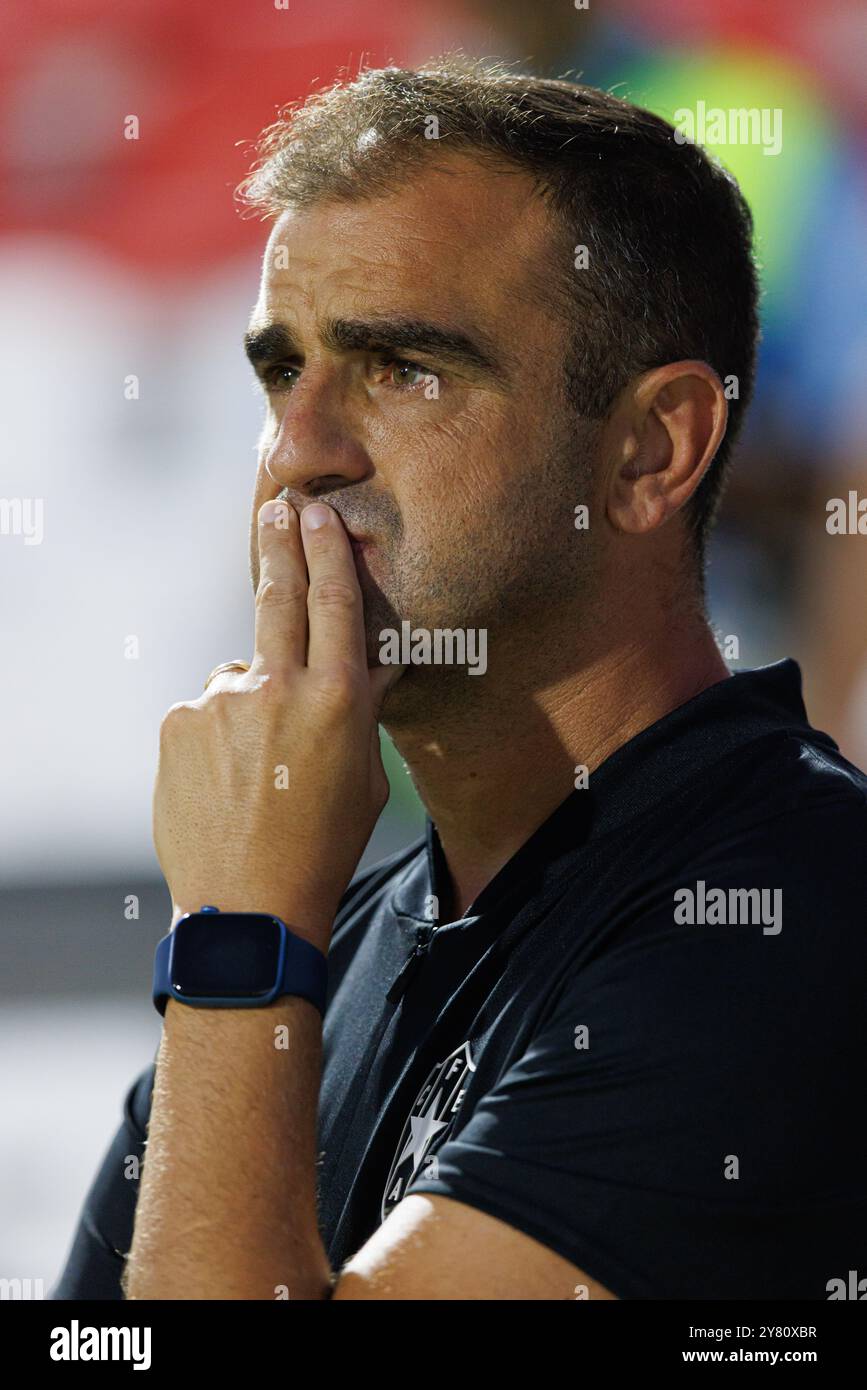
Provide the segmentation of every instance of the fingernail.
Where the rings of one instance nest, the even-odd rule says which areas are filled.
[[[302,522],[307,530],[316,530],[328,523],[330,508],[320,504],[311,504],[304,508],[301,514]]]
[[[260,524],[265,525],[274,525],[278,517],[285,511],[286,503],[275,500],[270,500],[264,504],[260,510],[259,516]]]

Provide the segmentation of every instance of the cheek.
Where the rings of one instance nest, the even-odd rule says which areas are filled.
[[[526,430],[521,431],[506,411],[478,410],[442,423],[434,430],[429,441],[429,463],[426,489],[429,495],[435,496],[455,525],[468,534],[484,529],[486,518],[499,511],[516,472],[524,471],[527,466]]]
[[[391,455],[398,460],[395,482],[413,493],[435,496],[446,504],[458,505],[462,498],[472,502],[479,501],[487,489],[497,489],[501,478],[507,476],[524,451],[519,444],[522,434],[513,412],[489,399],[474,401],[470,399],[460,411],[425,414],[420,409],[411,427],[404,426],[401,439],[393,435],[390,441]]]
[[[389,557],[397,572],[408,566],[413,570],[422,565],[440,571],[457,551],[465,553],[492,528],[500,525],[518,474],[528,469],[527,422],[517,420],[514,402],[482,392],[466,392],[458,408],[448,401],[423,402],[378,414],[366,422],[365,446],[383,485],[391,495],[401,519],[401,538]],[[381,564],[375,554],[370,558],[371,573],[385,582]]]

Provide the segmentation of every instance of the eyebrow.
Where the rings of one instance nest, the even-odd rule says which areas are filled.
[[[489,346],[461,331],[416,318],[385,317],[370,319],[328,319],[320,328],[320,340],[325,347],[336,353],[363,352],[402,355],[416,353],[432,356],[503,383],[508,379],[505,368]],[[302,354],[288,327],[278,322],[250,328],[244,336],[244,349],[254,368]]]

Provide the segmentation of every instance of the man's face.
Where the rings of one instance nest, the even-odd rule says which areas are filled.
[[[315,497],[331,503],[354,538],[355,560],[364,599],[369,662],[376,664],[382,630],[409,620],[414,628],[487,628],[490,670],[495,669],[495,643],[549,626],[555,605],[576,604],[588,561],[587,536],[574,530],[574,505],[589,501],[585,479],[592,431],[576,420],[563,399],[563,364],[568,328],[539,295],[553,253],[549,216],[525,175],[494,173],[463,156],[451,156],[445,169],[425,168],[389,195],[357,203],[331,202],[285,212],[275,224],[266,249],[260,293],[251,321],[248,348],[267,395],[251,532],[251,569],[258,583],[255,513],[264,501],[283,493],[296,507]]]

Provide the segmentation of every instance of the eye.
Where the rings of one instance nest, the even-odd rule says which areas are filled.
[[[276,391],[285,391],[294,385],[299,369],[288,363],[277,363],[266,368],[262,374],[262,382],[267,390]],[[292,379],[289,379],[291,373]]]
[[[425,385],[428,381],[434,378],[435,374],[429,369],[414,361],[400,358],[380,358],[377,363],[386,371],[388,384],[398,389],[410,389]]]
[[[385,374],[385,384],[399,390],[412,390],[424,386],[430,382],[439,379],[432,370],[412,360],[383,356],[375,360],[376,367]],[[261,374],[261,380],[266,391],[278,393],[288,391],[296,384],[301,369],[289,363],[276,363],[267,367]]]

